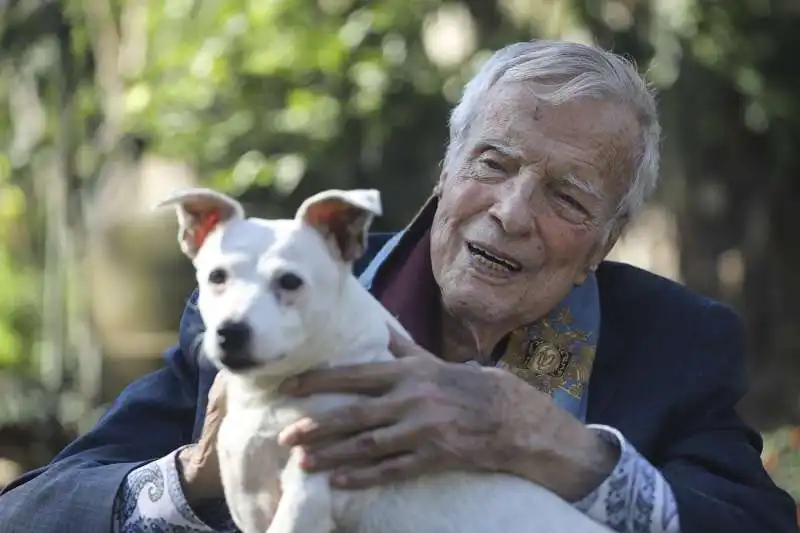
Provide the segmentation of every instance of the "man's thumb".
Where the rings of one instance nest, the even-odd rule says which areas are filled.
[[[400,358],[418,353],[420,349],[414,342],[407,333],[401,330],[396,325],[388,324],[390,336],[389,343],[389,350],[395,357]]]

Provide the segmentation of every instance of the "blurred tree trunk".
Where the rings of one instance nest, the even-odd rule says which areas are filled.
[[[746,416],[761,427],[770,428],[788,424],[800,426],[800,329],[800,307],[797,300],[800,295],[800,240],[797,233],[800,222],[800,159],[796,154],[797,146],[791,146],[793,140],[798,138],[799,131],[774,131],[770,139],[772,175],[753,176],[755,193],[767,196],[767,206],[762,216],[767,219],[768,232],[763,239],[763,247],[754,250],[747,258],[748,271],[745,281],[745,312],[751,327],[752,344],[751,348],[755,379],[753,393],[746,403]]]
[[[750,373],[754,383],[763,383],[768,370],[779,356],[773,343],[779,321],[775,321],[767,256],[772,225],[770,219],[772,196],[769,185],[774,170],[767,136],[749,130],[744,119],[745,100],[728,80],[696,63],[690,56],[682,61],[680,78],[661,98],[662,112],[665,129],[669,134],[664,143],[665,163],[664,175],[670,177],[662,186],[663,197],[675,212],[680,236],[681,272],[683,281],[694,290],[729,303],[740,310],[750,336],[749,355]],[[761,399],[745,404],[744,411],[750,421],[762,427],[769,426],[778,419],[787,422],[787,409],[767,408]],[[770,379],[774,393],[776,383]]]

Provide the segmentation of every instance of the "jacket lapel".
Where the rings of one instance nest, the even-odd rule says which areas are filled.
[[[604,424],[616,427],[619,416],[614,400],[621,384],[625,382],[628,367],[625,363],[628,356],[628,349],[625,335],[620,331],[619,324],[614,320],[615,315],[607,309],[607,305],[603,305],[603,290],[600,294],[602,320],[595,361],[590,380],[586,422],[592,424]],[[598,273],[599,280],[603,274]]]

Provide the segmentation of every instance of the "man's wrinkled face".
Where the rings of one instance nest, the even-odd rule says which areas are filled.
[[[454,164],[443,172],[439,185],[439,203],[432,230],[431,252],[433,273],[441,289],[444,306],[453,314],[474,322],[507,325],[510,330],[541,318],[571,291],[572,286],[583,282],[591,269],[608,253],[615,239],[614,218],[616,208],[630,181],[637,126],[632,112],[623,105],[599,100],[581,99],[550,107],[533,95],[530,84],[510,83],[494,86],[481,113],[473,122],[467,143]]]

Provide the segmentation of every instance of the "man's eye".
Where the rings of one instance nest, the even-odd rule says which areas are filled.
[[[582,204],[570,195],[562,193],[559,193],[558,196],[559,199],[566,204],[571,208],[578,210],[582,212],[586,212],[586,211]]]
[[[482,164],[488,168],[494,171],[499,171],[501,172],[505,170],[501,164],[497,161],[493,159],[487,158],[481,160]]]
[[[224,269],[218,268],[211,271],[208,276],[208,282],[213,285],[221,285],[227,282],[228,278],[228,273]]]

